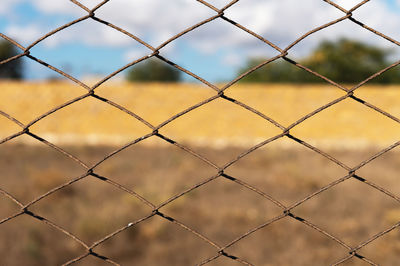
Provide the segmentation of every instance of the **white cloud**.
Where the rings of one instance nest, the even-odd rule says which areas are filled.
[[[102,8],[97,11],[96,15],[120,26],[135,34],[154,45],[158,45],[162,42],[192,25],[215,14],[216,13],[192,0],[176,0],[172,1],[158,0],[137,0],[133,1],[121,0],[114,0],[109,2]]]
[[[225,12],[226,16],[242,24],[283,48],[308,31],[344,15],[342,12],[322,1],[310,0],[297,1],[293,0],[244,0],[237,3]],[[176,0],[172,1],[160,0],[112,0],[96,11],[96,16],[113,23],[129,31],[154,46],[159,44],[190,26],[216,14],[215,12],[194,0]],[[212,53],[216,48],[227,49],[235,48],[253,50],[249,52],[254,54],[258,51],[265,54],[265,50],[256,48],[258,41],[253,37],[220,19],[205,25],[180,39],[203,53]],[[91,45],[106,45],[114,47],[128,47],[132,45],[132,41],[121,33],[91,20],[87,20],[61,32],[45,41],[46,45],[54,46],[68,42],[81,42]],[[398,31],[400,24],[400,18],[395,10],[391,10],[386,1],[372,1],[353,13],[355,17],[390,36],[400,37]],[[381,45],[387,45],[386,41],[380,38],[373,37],[368,31],[350,22],[343,22],[323,30],[307,38],[292,49],[299,54],[303,54],[322,39],[336,39],[342,36],[356,38]],[[72,15],[85,14],[85,12],[69,1],[37,0],[31,2],[42,14]],[[41,26],[34,22],[23,25],[10,25],[5,32],[28,43],[49,31],[50,25]],[[11,9],[16,3],[28,0],[1,0],[0,13]],[[348,10],[361,1],[360,0],[339,0],[334,1]],[[221,7],[228,3],[228,0],[210,0],[210,4]],[[89,7],[95,6],[100,0],[84,0],[81,2]],[[163,48],[173,50],[174,43]]]
[[[302,0],[300,5],[292,0],[271,1],[247,0],[249,1],[240,2],[227,11],[226,16],[242,24],[282,48],[283,48],[308,31],[320,25],[322,25],[340,16],[340,12],[320,1],[308,0]],[[240,43],[240,39],[236,39],[236,43]]]
[[[230,0],[207,0],[208,3],[218,8],[221,8],[230,2],[232,1]]]
[[[77,7],[76,5],[69,1],[64,1],[44,0],[35,0],[32,4],[40,11],[46,14],[68,14],[77,15],[82,14],[81,8]]]
[[[69,14],[76,15],[83,14],[82,9],[78,7],[74,4],[68,0],[57,1],[51,0],[36,0],[32,1],[26,0],[1,0],[0,10],[0,14],[7,14],[11,13],[16,6],[21,4],[28,3],[32,4],[39,11],[45,14]]]
[[[229,53],[223,57],[222,62],[225,65],[237,67],[239,67],[243,64],[243,60],[242,56],[241,56],[237,53]]]
[[[97,4],[101,3],[104,0],[79,0],[79,2],[90,9],[94,8]]]
[[[32,42],[40,37],[43,33],[41,28],[36,25],[18,26],[20,25],[12,25],[6,28],[5,34],[10,37],[24,44],[27,44]]]
[[[0,9],[0,15],[10,15],[10,14],[15,6],[16,5],[23,1],[24,0],[1,0]]]
[[[128,63],[143,57],[151,54],[148,49],[143,47],[144,46],[140,46],[133,48],[129,49],[124,53],[123,58],[126,64],[127,63]]]
[[[340,6],[348,10],[352,8],[361,2],[361,0],[335,0],[332,2],[334,2]]]

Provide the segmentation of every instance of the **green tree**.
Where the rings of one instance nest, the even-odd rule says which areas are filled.
[[[388,58],[392,51],[373,46],[357,41],[345,39],[341,39],[335,42],[329,41],[322,41],[313,52],[307,57],[299,61],[301,64],[336,82],[345,83],[356,83],[361,81],[391,64]],[[322,79],[308,73],[294,66],[282,59],[281,61],[272,63],[256,71],[243,80],[249,82],[295,82],[299,83],[316,82],[322,82]],[[397,69],[393,69],[374,79],[370,82],[381,83],[400,83],[400,71]],[[263,61],[259,59],[252,59],[248,61],[247,68],[253,66]]]
[[[272,62],[268,64],[253,72],[241,80],[244,82],[275,82],[279,83],[292,82],[301,82],[301,73],[296,67],[289,63],[283,60],[279,61]],[[267,60],[268,59],[252,58],[247,61],[246,67],[243,68],[238,72],[243,73],[253,67],[258,65]]]
[[[0,79],[21,79],[23,76],[23,62],[21,58],[14,60],[0,65]],[[18,54],[18,52],[16,46],[9,42],[5,40],[0,40],[0,62],[12,57]]]
[[[180,80],[180,76],[181,72],[175,68],[164,62],[160,60],[156,59],[150,59],[135,65],[134,65],[127,75],[127,80],[134,82],[150,82],[154,81],[163,82],[177,82]]]

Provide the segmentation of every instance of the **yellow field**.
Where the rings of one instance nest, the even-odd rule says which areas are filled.
[[[86,98],[54,113],[32,126],[31,131],[54,142],[65,143],[123,143],[153,131],[147,126],[115,108],[94,98]],[[173,121],[160,130],[162,134],[179,141],[208,145],[233,145],[239,146],[257,143],[282,132],[279,128],[237,105],[222,99],[217,99]],[[347,99],[312,117],[290,131],[295,136],[316,144],[356,146],[367,145],[383,146],[388,145],[400,139],[400,124],[351,99]],[[215,91],[204,86],[193,84],[137,84],[107,83],[96,90],[96,94],[111,100],[125,107],[154,125],[158,125],[170,117],[203,100],[215,95]],[[325,85],[254,85],[239,84],[228,89],[225,94],[246,104],[253,107],[286,127],[321,106],[344,95],[344,91]],[[0,110],[11,115],[23,123],[28,123],[36,117],[65,102],[86,93],[86,90],[72,83],[33,83],[1,82],[0,87]],[[394,86],[365,86],[356,91],[355,95],[381,108],[397,117],[400,117],[400,89]],[[5,137],[19,131],[19,127],[2,116],[0,122],[0,137]],[[24,136],[14,141],[29,141],[28,137]],[[148,143],[155,143],[152,138]]]

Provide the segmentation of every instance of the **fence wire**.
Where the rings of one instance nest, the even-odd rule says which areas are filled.
[[[369,81],[400,64],[400,60],[377,72],[358,84],[349,89],[289,58],[289,53],[292,48],[306,38],[323,29],[347,20],[400,47],[398,41],[370,27],[353,17],[353,12],[366,4],[370,0],[365,0],[348,10],[330,0],[321,0],[342,12],[343,16],[311,30],[292,42],[289,46],[282,48],[240,24],[225,16],[225,11],[241,0],[232,1],[220,9],[203,0],[194,0],[214,11],[215,15],[187,28],[183,31],[167,40],[157,47],[152,46],[133,34],[115,25],[96,16],[96,12],[111,0],[104,0],[91,10],[77,0],[69,0],[74,4],[86,11],[87,15],[70,22],[44,35],[26,47],[0,32],[1,37],[21,49],[21,53],[0,62],[0,66],[23,57],[33,60],[54,71],[84,88],[87,92],[44,113],[27,124],[22,123],[12,116],[0,110],[0,114],[20,127],[20,131],[1,140],[0,145],[22,135],[31,137],[56,150],[85,168],[87,172],[53,189],[25,204],[21,203],[18,199],[4,189],[0,188],[0,193],[18,205],[20,210],[16,213],[0,221],[0,225],[9,222],[22,215],[28,216],[48,225],[61,232],[83,247],[87,250],[78,257],[64,263],[63,265],[71,265],[89,256],[93,256],[111,264],[120,265],[116,261],[95,252],[94,248],[130,228],[144,222],[154,216],[160,217],[184,229],[205,242],[215,249],[215,255],[197,263],[203,265],[211,262],[222,256],[245,265],[254,265],[248,261],[228,252],[228,248],[260,230],[282,219],[292,219],[307,226],[344,247],[348,251],[332,265],[338,265],[355,258],[372,265],[379,264],[360,254],[359,250],[392,231],[400,226],[400,222],[378,233],[354,246],[350,246],[333,234],[306,219],[295,214],[296,208],[318,195],[350,179],[357,180],[386,195],[399,203],[400,198],[386,189],[358,175],[357,171],[379,157],[400,145],[400,140],[361,162],[356,167],[350,167],[343,162],[305,141],[291,134],[291,130],[320,112],[349,98],[399,123],[400,119],[363,99],[355,96],[354,92]],[[136,192],[108,178],[96,173],[96,167],[120,152],[151,137],[155,137],[172,144],[203,161],[215,169],[214,175],[177,194],[157,206]],[[288,206],[257,188],[237,178],[225,174],[226,169],[254,151],[281,138],[287,138],[302,145],[335,163],[347,171],[346,175],[317,190],[304,198]],[[129,115],[150,128],[153,132],[134,140],[109,154],[93,165],[89,165],[60,147],[31,132],[30,128],[44,118],[72,104],[90,97],[108,104]],[[89,245],[72,233],[46,218],[39,215],[31,210],[32,206],[58,191],[65,189],[75,183],[90,176],[97,178],[138,199],[153,210],[145,216],[134,221]],[[191,76],[215,91],[215,95],[194,105],[175,115],[158,125],[153,125],[140,116],[115,102],[95,94],[97,88],[119,73],[136,64],[151,58],[157,58]],[[73,25],[90,19],[107,26],[131,38],[152,51],[149,55],[145,56],[130,63],[110,74],[91,87],[61,70],[29,54],[32,48],[47,38]],[[262,196],[265,200],[273,203],[281,209],[281,214],[250,230],[223,246],[178,220],[163,213],[160,209],[192,191],[216,179],[227,179],[246,189]],[[206,24],[217,19],[221,19],[260,40],[280,53],[280,54],[250,69],[227,84],[220,88],[181,66],[167,59],[160,55],[160,50],[168,44]],[[257,115],[280,129],[281,133],[254,146],[224,165],[220,166],[187,146],[165,136],[161,134],[159,130],[176,119],[217,99],[223,99],[239,106]],[[265,114],[233,98],[226,96],[224,92],[240,80],[258,69],[280,58],[307,72],[344,91],[346,94],[318,108],[286,127]]]

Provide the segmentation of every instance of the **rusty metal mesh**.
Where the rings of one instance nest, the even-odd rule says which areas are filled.
[[[28,58],[41,64],[72,81],[88,91],[84,94],[75,98],[41,115],[25,125],[12,116],[0,110],[0,114],[15,123],[22,129],[18,132],[1,140],[0,145],[22,135],[27,135],[58,151],[70,159],[78,163],[86,169],[85,173],[49,191],[26,204],[22,204],[19,200],[4,189],[0,188],[0,193],[11,200],[21,208],[18,212],[0,221],[0,224],[12,222],[14,218],[23,215],[29,216],[46,224],[61,232],[86,249],[85,253],[65,263],[64,265],[74,264],[88,256],[94,256],[111,264],[119,265],[116,261],[97,253],[93,249],[109,239],[145,221],[154,216],[158,216],[186,230],[215,248],[215,255],[199,262],[199,265],[206,264],[222,256],[246,265],[253,264],[225,250],[252,234],[282,219],[292,219],[307,226],[344,247],[348,252],[336,261],[334,265],[340,264],[354,258],[361,260],[372,265],[378,264],[359,254],[359,250],[374,241],[400,226],[400,222],[374,235],[355,246],[350,246],[340,239],[324,229],[302,217],[297,216],[294,211],[305,202],[347,180],[353,179],[363,183],[399,202],[400,198],[389,191],[366,179],[357,175],[358,170],[389,151],[400,145],[400,141],[393,144],[352,168],[348,166],[343,162],[301,139],[291,134],[291,130],[309,118],[330,107],[349,98],[360,103],[400,124],[399,119],[389,113],[354,95],[353,92],[369,81],[400,64],[398,61],[374,74],[350,89],[344,87],[322,75],[288,58],[291,48],[311,35],[323,29],[346,20],[350,21],[400,47],[399,42],[357,20],[351,14],[370,0],[365,0],[348,10],[329,0],[322,1],[343,12],[343,16],[326,24],[316,27],[292,42],[288,47],[282,49],[263,37],[225,16],[224,12],[240,0],[235,0],[220,9],[203,0],[195,0],[214,11],[215,15],[188,28],[162,43],[159,47],[154,47],[127,31],[96,16],[95,12],[110,0],[104,0],[91,10],[76,0],[69,0],[74,4],[85,10],[88,14],[51,31],[28,46],[24,47],[9,37],[0,33],[0,36],[13,44],[22,50],[20,54],[2,61],[0,65],[23,57]],[[215,174],[199,183],[175,195],[159,205],[154,204],[134,191],[106,177],[101,176],[96,173],[96,167],[111,157],[127,148],[153,136],[172,144],[200,159],[215,169]],[[346,170],[347,174],[302,199],[288,206],[257,188],[241,180],[226,174],[224,170],[254,151],[280,138],[287,138],[302,145],[323,156]],[[60,147],[31,132],[30,127],[46,117],[74,103],[89,97],[107,103],[146,125],[153,132],[134,140],[109,154],[93,165],[88,165],[81,160]],[[97,178],[140,200],[144,204],[150,207],[152,211],[140,219],[132,222],[110,234],[89,245],[67,230],[46,218],[31,211],[32,206],[50,195],[90,176]],[[128,64],[107,76],[92,87],[34,56],[30,55],[30,49],[47,38],[75,24],[90,19],[103,24],[135,40],[152,51],[152,53]],[[161,56],[159,52],[161,48],[190,32],[216,19],[221,19],[260,40],[280,53],[280,54],[256,66],[220,88],[182,67]],[[138,115],[117,103],[96,94],[96,89],[111,78],[126,69],[140,62],[151,58],[157,58],[193,77],[215,91],[215,95],[190,107],[175,115],[158,125],[153,125]],[[261,195],[265,200],[273,203],[282,210],[281,214],[250,230],[223,246],[174,218],[161,212],[160,208],[172,203],[179,198],[216,179],[228,179],[248,190]],[[254,146],[224,165],[220,166],[184,145],[159,133],[159,130],[174,120],[201,106],[208,104],[217,99],[223,99],[239,106],[263,118],[266,123],[271,123],[283,132]],[[282,125],[265,114],[235,99],[225,95],[224,91],[252,72],[280,58],[322,79],[326,82],[346,92],[346,94],[316,109],[287,127]]]

